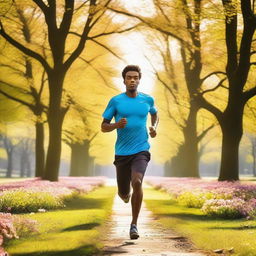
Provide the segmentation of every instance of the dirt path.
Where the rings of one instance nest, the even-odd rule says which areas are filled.
[[[126,204],[116,196],[114,201],[112,221],[109,223],[110,233],[108,239],[104,241],[105,246],[102,255],[115,256],[187,256],[198,256],[207,255],[193,248],[192,244],[188,242],[186,238],[179,237],[170,231],[165,229],[155,221],[150,211],[146,209],[145,205],[143,203],[139,219],[138,228],[140,236],[139,240],[130,240],[129,235],[129,229],[131,218],[131,208],[130,203]]]

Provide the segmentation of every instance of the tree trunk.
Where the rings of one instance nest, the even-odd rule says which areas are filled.
[[[24,177],[25,175],[26,158],[26,152],[23,150],[22,150],[20,158],[20,177]]]
[[[48,120],[49,128],[49,142],[46,161],[45,169],[44,173],[43,178],[44,179],[51,181],[58,181],[59,168],[60,164],[61,150],[61,135],[63,119],[61,116],[61,111],[53,111],[49,116]]]
[[[49,80],[50,97],[49,104],[48,114],[49,136],[49,143],[47,153],[45,168],[43,179],[51,181],[58,181],[59,168],[60,164],[61,152],[61,145],[62,141],[61,138],[62,128],[64,117],[66,113],[65,109],[61,107],[62,90],[64,78],[65,74],[63,74],[62,70],[57,71],[53,71],[51,76],[48,76]]]
[[[88,175],[86,176],[95,176],[95,169],[94,171],[95,167],[94,169],[95,164],[94,159],[93,157],[89,156],[88,167]]]
[[[184,138],[184,143],[180,146],[177,154],[171,161],[171,172],[172,176],[181,177],[199,177],[198,158],[198,150],[197,127],[197,123],[196,121],[198,109],[193,103],[190,108],[189,115],[187,120],[186,125],[183,130]]]
[[[30,160],[29,154],[26,154],[26,175],[27,177],[31,177],[32,175],[31,165]]]
[[[9,150],[7,153],[8,158],[7,165],[8,163],[7,167],[6,178],[10,178],[12,177],[13,165],[13,150]]]
[[[252,167],[253,175],[255,178],[256,176],[256,138],[253,138],[251,139],[252,149],[253,165]]]
[[[35,176],[38,177],[43,177],[45,160],[44,143],[44,125],[43,123],[39,121],[40,122],[36,122],[36,141],[35,150]]]
[[[71,147],[71,155],[70,172],[70,176],[89,176],[90,173],[89,172],[90,158],[89,153],[89,142],[90,141],[86,140],[82,143],[84,144],[75,143],[70,145]]]
[[[232,181],[239,180],[239,146],[241,138],[243,133],[242,126],[242,112],[243,114],[242,107],[236,106],[238,110],[230,110],[229,114],[230,113],[236,113],[231,115],[224,113],[224,117],[220,123],[221,128],[223,137],[222,138],[222,144],[221,161],[220,172],[218,180],[221,181]]]
[[[58,181],[59,168],[60,164],[61,152],[61,145],[62,141],[61,139],[63,122],[67,109],[61,106],[62,93],[65,75],[65,71],[60,66],[62,64],[58,63],[52,73],[48,75],[48,79],[50,95],[48,113],[49,138],[49,143],[47,153],[45,168],[43,179],[51,181]]]

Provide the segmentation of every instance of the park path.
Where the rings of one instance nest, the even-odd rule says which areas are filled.
[[[187,239],[179,236],[171,231],[166,229],[155,220],[151,212],[146,208],[143,202],[139,218],[138,227],[140,238],[136,240],[130,240],[129,235],[129,229],[131,218],[131,204],[125,204],[117,195],[114,200],[112,220],[108,224],[109,234],[104,242],[105,246],[101,255],[110,256],[199,256],[208,255],[200,251],[195,249]]]

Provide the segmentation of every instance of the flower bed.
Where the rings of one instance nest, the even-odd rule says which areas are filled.
[[[96,187],[103,185],[105,181],[105,177],[61,177],[58,182],[52,182],[44,180],[37,178],[25,181],[20,182],[16,182],[5,184],[0,185],[0,212],[22,213],[33,212],[37,211],[40,209],[45,209],[47,210],[65,207],[64,201],[71,198],[79,193],[86,193],[90,191]]]
[[[187,207],[200,208],[208,216],[224,218],[242,218],[240,217],[254,218],[256,214],[256,185],[252,184],[242,184],[239,182],[221,182],[192,178],[147,177],[145,181],[157,189],[162,189],[169,193],[179,204]]]
[[[36,178],[24,181],[2,184],[0,186],[0,256],[6,255],[2,246],[6,240],[16,238],[20,236],[34,232],[36,232],[36,225],[35,221],[29,219],[25,219],[16,215],[10,213],[44,212],[47,210],[65,207],[65,201],[74,197],[79,193],[87,193],[97,187],[105,184],[105,177],[60,177],[59,182],[52,182]]]

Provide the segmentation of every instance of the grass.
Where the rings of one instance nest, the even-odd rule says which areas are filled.
[[[99,251],[102,246],[100,242],[100,233],[104,228],[103,224],[111,214],[113,200],[115,189],[110,187],[102,187],[88,194],[84,195],[72,200],[66,204],[68,206],[63,210],[54,211],[43,213],[37,213],[33,215],[25,214],[23,215],[36,220],[40,223],[39,230],[39,234],[15,240],[9,242],[5,248],[8,253],[12,256],[36,256],[40,255],[47,256],[70,256],[68,255],[82,256],[91,255]]]
[[[179,234],[189,238],[197,248],[206,249],[204,250],[227,249],[234,248],[234,255],[245,256],[256,256],[256,220],[250,220],[241,219],[237,220],[226,220],[210,218],[203,215],[200,209],[188,208],[180,206],[166,193],[152,189],[146,189],[145,192],[144,199],[147,206],[153,213],[159,217],[159,221],[166,227],[174,230]]]

